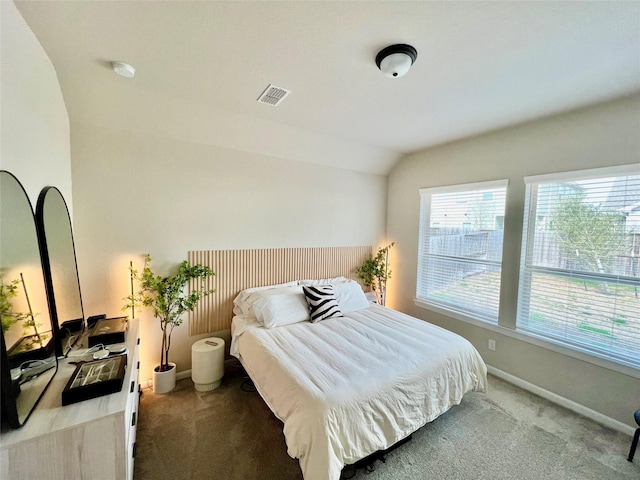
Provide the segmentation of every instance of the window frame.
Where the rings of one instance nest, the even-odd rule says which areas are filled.
[[[458,194],[481,190],[504,189],[504,209],[501,213],[505,218],[506,212],[509,179],[499,179],[479,182],[423,188],[419,189],[420,202],[418,228],[418,259],[416,269],[416,294],[415,301],[417,305],[448,315],[456,317],[462,315],[488,325],[498,325],[499,321],[500,298],[501,288],[497,291],[498,304],[495,318],[467,308],[458,308],[445,302],[438,302],[421,295],[420,287],[423,264],[422,256],[430,256],[430,254],[422,252],[424,237],[431,226],[432,210],[432,196],[439,194]],[[504,253],[504,244],[503,242],[499,261],[493,260],[473,261],[468,263],[479,263],[494,268],[498,267],[500,272],[500,286],[502,274],[502,257]],[[464,257],[460,257],[460,261],[468,261]],[[459,201],[454,200],[454,204],[463,204]],[[504,239],[504,221],[503,223],[502,234]],[[463,224],[462,230],[466,231]],[[467,203],[466,198],[463,203]],[[494,227],[496,223],[494,218]]]
[[[513,282],[519,283],[520,262],[524,260],[520,256],[521,252],[524,215],[525,189],[524,179],[537,179],[541,181],[550,179],[571,181],[577,172],[590,172],[594,176],[627,175],[638,171],[637,163],[605,167],[597,167],[586,170],[574,170],[567,172],[549,173],[540,175],[511,177],[507,189],[507,201],[504,220],[505,247],[515,240],[519,243],[503,249],[503,276],[509,277],[509,283],[501,282],[501,306],[499,319],[497,324],[475,319],[463,312],[442,309],[435,305],[414,297],[413,303],[417,308],[426,310],[442,317],[454,319],[480,329],[487,335],[498,339],[502,336],[523,342],[535,348],[540,348],[554,355],[561,355],[640,380],[640,368],[621,363],[590,352],[586,352],[529,332],[524,332],[516,329],[517,294],[519,289],[513,287]],[[510,290],[509,298],[503,298],[504,289]],[[504,257],[510,251],[509,262]],[[420,198],[418,194],[418,211],[420,208]],[[512,261],[516,252],[519,258]],[[418,229],[420,224],[420,218],[418,213]],[[450,187],[431,187],[445,189]],[[438,320],[439,325],[444,320]],[[511,185],[514,181],[518,185]]]
[[[611,350],[607,351],[602,348],[588,347],[576,337],[574,338],[557,334],[537,332],[532,328],[524,326],[529,320],[529,316],[524,317],[524,311],[530,310],[531,281],[526,278],[536,273],[548,274],[552,276],[577,278],[584,281],[609,281],[614,280],[618,283],[634,285],[638,282],[633,278],[604,272],[574,271],[543,266],[530,265],[535,244],[536,224],[538,213],[538,202],[539,186],[557,183],[576,182],[585,180],[625,176],[633,176],[640,175],[640,168],[636,165],[623,165],[614,167],[607,167],[531,176],[524,177],[525,188],[525,198],[523,216],[523,226],[520,261],[518,272],[518,293],[516,309],[515,331],[526,336],[534,337],[569,350],[579,352],[589,357],[599,358],[612,363],[629,367],[636,370],[640,369],[640,361],[634,362],[624,355],[616,354]]]

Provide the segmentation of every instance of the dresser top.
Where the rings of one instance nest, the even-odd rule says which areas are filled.
[[[129,321],[125,345],[128,351],[128,363],[125,374],[122,391],[65,406],[62,405],[62,392],[64,388],[76,369],[76,365],[71,363],[77,360],[81,357],[73,357],[75,350],[65,359],[59,360],[58,369],[50,384],[29,418],[22,428],[2,433],[0,437],[0,447],[4,449],[21,442],[27,441],[40,436],[75,427],[84,423],[90,422],[102,417],[118,414],[125,411],[130,390],[130,385],[132,374],[136,367],[133,363],[134,353],[138,340],[139,321],[135,319]]]

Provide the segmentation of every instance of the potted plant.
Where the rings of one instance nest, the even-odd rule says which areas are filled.
[[[386,286],[387,280],[391,278],[391,271],[389,268],[389,250],[396,244],[393,241],[391,244],[380,248],[375,256],[370,256],[360,267],[357,271],[359,277],[365,285],[370,287],[377,295],[379,304],[384,306],[386,302]]]
[[[164,277],[154,274],[151,268],[151,256],[147,254],[141,275],[132,265],[129,267],[132,277],[139,282],[140,290],[125,298],[126,302],[123,311],[137,306],[152,307],[154,315],[159,321],[162,334],[162,341],[159,365],[154,368],[154,393],[167,393],[175,387],[176,365],[168,360],[172,333],[175,327],[181,325],[183,320],[183,314],[194,310],[201,298],[215,292],[215,290],[205,290],[204,279],[216,274],[209,268],[199,264],[191,266],[187,261],[182,261],[174,275]],[[189,281],[200,279],[200,285],[187,294],[184,289]]]

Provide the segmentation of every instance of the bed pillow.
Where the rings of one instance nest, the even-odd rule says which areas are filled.
[[[343,317],[338,304],[332,285],[310,285],[302,287],[307,304],[308,304],[312,323],[331,318]]]
[[[349,281],[351,282],[334,284],[333,289],[340,309],[343,314],[370,307],[370,303],[360,285],[354,281]]]
[[[302,288],[298,286],[299,290],[271,295],[262,295],[254,301],[252,306],[256,319],[266,328],[272,328],[310,320],[310,315],[308,306]]]
[[[250,294],[246,297],[243,307],[246,315],[255,317],[256,315],[254,308],[255,304],[261,299],[268,298],[272,296],[298,294],[302,295],[302,286],[292,286],[275,288],[257,291]]]
[[[353,281],[343,276],[336,277],[323,279],[311,279],[299,280],[298,283],[300,285],[319,285],[334,284],[350,282]]]
[[[251,302],[248,302],[249,296],[257,292],[289,287],[298,285],[298,281],[293,281],[275,285],[270,285],[258,287],[252,287],[241,291],[234,300],[234,304],[233,313],[236,315],[253,315],[253,312],[251,308]]]

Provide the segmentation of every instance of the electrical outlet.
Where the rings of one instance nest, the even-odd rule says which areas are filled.
[[[496,349],[496,341],[493,339],[489,339],[488,342],[488,349],[492,351],[495,351]]]

